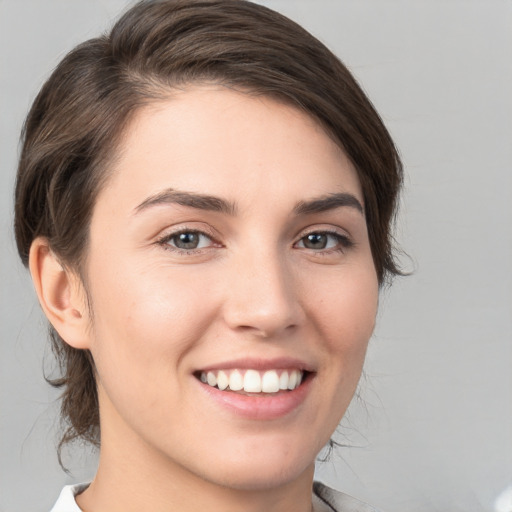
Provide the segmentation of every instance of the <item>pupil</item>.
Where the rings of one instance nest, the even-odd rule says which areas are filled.
[[[183,249],[193,249],[197,247],[199,241],[199,237],[197,233],[182,233],[178,235],[176,242],[176,246]]]
[[[305,245],[307,248],[316,249],[321,249],[325,248],[327,243],[327,239],[326,235],[322,234],[311,234],[306,236]]]

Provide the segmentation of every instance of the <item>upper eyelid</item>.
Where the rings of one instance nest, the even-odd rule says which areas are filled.
[[[213,242],[218,244],[225,245],[221,242],[222,237],[220,233],[209,225],[204,225],[202,222],[200,226],[194,226],[196,220],[190,223],[184,222],[161,230],[159,234],[154,237],[157,242],[161,242],[183,233],[189,232],[201,234],[209,238]],[[297,232],[293,239],[293,244],[297,243],[301,239],[313,233],[323,233],[341,237],[353,242],[353,238],[349,231],[339,226],[315,224],[303,228]]]
[[[295,244],[301,241],[308,236],[314,234],[320,234],[324,235],[331,236],[338,239],[343,240],[350,243],[351,244],[353,244],[351,237],[345,234],[340,233],[336,231],[320,230],[314,230],[309,232],[308,232],[299,237],[294,243]]]
[[[315,226],[311,226],[300,232],[295,239],[293,243],[294,246],[300,242],[309,235],[314,234],[324,234],[332,236],[338,239],[338,243],[346,249],[356,246],[356,242],[350,233],[346,230],[340,227],[336,227],[332,225],[328,227]],[[318,253],[324,253],[329,251],[329,249],[325,250],[318,250]]]
[[[180,230],[167,233],[162,235],[160,239],[171,239],[182,234],[188,233],[201,235],[206,237],[212,240],[213,241],[214,240],[213,236],[203,231],[197,230],[187,229],[183,229],[185,230]]]
[[[213,236],[201,230],[195,229],[180,229],[171,231],[158,236],[155,242],[156,244],[166,251],[171,251],[172,253],[191,256],[203,254],[204,252],[212,249],[213,248],[218,248],[222,246]],[[183,233],[197,233],[209,239],[209,244],[205,247],[189,248],[191,249],[177,247],[170,243],[174,237],[176,237]]]
[[[352,236],[348,230],[338,226],[326,225],[313,225],[302,229],[297,233],[296,238],[297,241],[306,236],[310,234],[317,233],[323,233],[336,235],[344,237],[352,240]]]
[[[211,228],[205,226],[197,227],[193,227],[186,224],[188,223],[178,224],[178,225],[166,228],[162,230],[154,237],[158,240],[166,239],[167,238],[171,238],[180,234],[189,232],[201,234],[206,236],[214,241],[218,241],[219,236],[216,231]]]

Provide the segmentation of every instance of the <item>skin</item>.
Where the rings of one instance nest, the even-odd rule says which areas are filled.
[[[340,149],[310,117],[288,105],[212,86],[197,86],[173,94],[170,99],[140,109],[126,131],[111,177],[97,199],[92,218],[86,265],[87,289],[92,311],[87,310],[84,286],[73,273],[61,267],[44,240],[35,240],[31,253],[31,271],[45,312],[68,344],[91,351],[97,368],[102,444],[98,473],[92,484],[76,501],[84,511],[188,510],[231,511],[310,510],[315,457],[331,436],[351,400],[361,372],[367,345],[374,327],[378,298],[378,284],[369,244],[364,213],[352,204],[314,212],[297,212],[297,205],[338,193],[348,194],[365,207],[355,168]],[[304,361],[311,371],[306,395],[292,411],[271,420],[243,417],[210,398],[193,372],[244,357],[262,361],[291,357]],[[170,190],[212,196],[228,202],[232,211],[211,211],[161,199]],[[203,231],[198,249],[177,249],[176,232]],[[327,243],[326,247],[305,245],[312,231]]]

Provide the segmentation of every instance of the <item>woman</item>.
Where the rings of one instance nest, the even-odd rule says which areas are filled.
[[[50,323],[53,344],[64,374],[55,384],[63,387],[62,414],[69,424],[61,443],[80,438],[100,446],[99,468],[93,483],[65,488],[53,511],[181,510],[246,511],[373,510],[357,501],[316,483],[312,492],[315,456],[329,440],[354,394],[375,320],[379,287],[398,270],[393,259],[390,230],[401,182],[401,166],[394,144],[374,109],[345,67],[316,39],[288,19],[264,7],[240,0],[168,1],[139,2],[120,19],[108,35],[82,43],[63,60],[39,93],[26,120],[16,188],[15,230],[21,259],[29,266],[40,303]]]

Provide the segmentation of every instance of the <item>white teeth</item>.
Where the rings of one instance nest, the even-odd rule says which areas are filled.
[[[289,378],[288,373],[287,371],[283,371],[279,379],[279,389],[282,390],[287,390],[288,388],[288,384]]]
[[[281,390],[294,390],[301,384],[303,377],[303,372],[297,369],[291,370],[268,370],[264,372],[260,372],[252,369],[245,370],[245,372],[236,369],[234,370],[225,370],[202,372],[199,377],[202,382],[213,387],[217,387],[221,390],[241,391],[242,390],[248,393],[276,393]]]
[[[258,393],[262,391],[260,374],[255,370],[247,370],[244,377],[244,386],[243,388],[245,392],[253,392]]]
[[[229,380],[228,377],[224,371],[219,371],[217,377],[217,385],[220,390],[223,390],[227,388],[229,384]]]
[[[238,391],[242,389],[243,389],[243,385],[244,379],[242,375],[238,370],[234,370],[231,374],[229,378],[229,388],[234,391]]]
[[[210,371],[210,372],[207,373],[207,381],[208,385],[213,386],[211,387],[216,386],[217,382],[217,381],[216,377],[214,373]]]
[[[288,388],[289,390],[293,390],[296,387],[297,383],[298,372],[296,370],[292,370],[294,371],[291,371],[289,377]]]
[[[279,378],[275,369],[270,371],[266,371],[263,375],[261,382],[261,388],[264,393],[274,393],[279,391]]]

